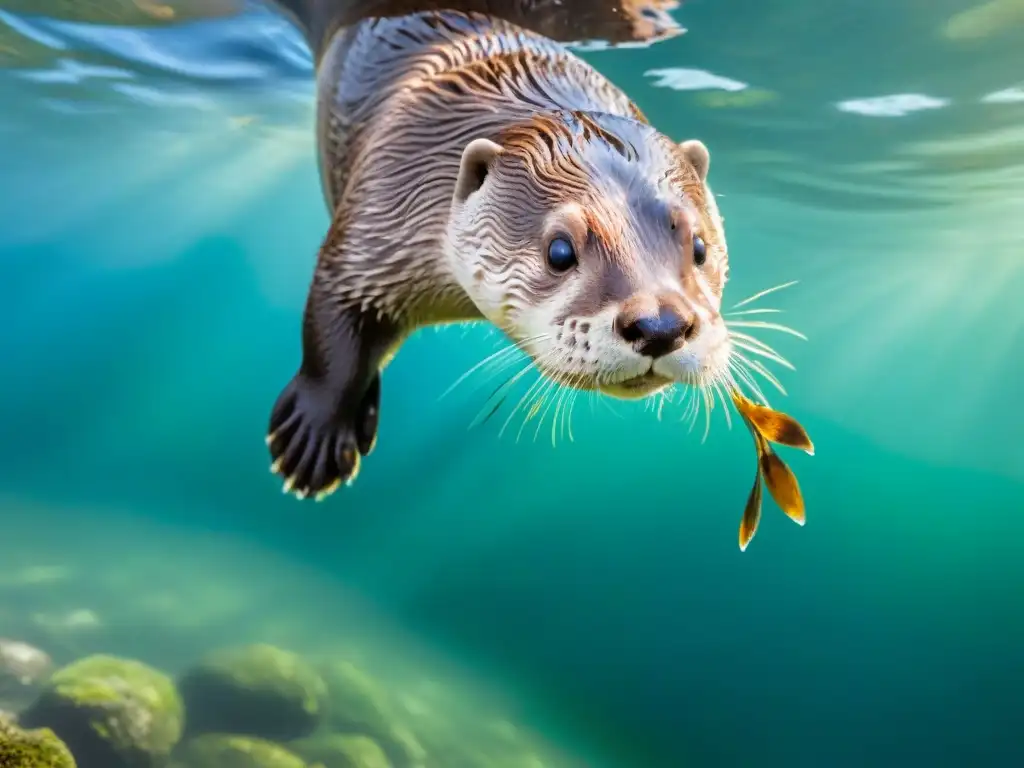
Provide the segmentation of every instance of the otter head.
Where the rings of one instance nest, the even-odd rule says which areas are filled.
[[[542,114],[503,131],[495,140],[475,139],[464,148],[448,226],[447,249],[453,273],[482,314],[520,344],[544,374],[565,385],[625,398],[642,397],[675,383],[707,385],[728,379],[729,337],[719,309],[728,271],[728,258],[721,218],[707,183],[709,152],[699,140],[676,144],[643,122],[596,113]]]

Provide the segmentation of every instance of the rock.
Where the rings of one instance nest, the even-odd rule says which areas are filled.
[[[349,661],[333,661],[320,665],[319,671],[326,685],[328,701],[328,727],[336,732],[362,733],[370,735],[389,730],[391,726],[391,714],[386,694],[372,678]]]
[[[324,682],[316,671],[295,654],[267,645],[253,645],[219,651],[209,655],[180,679],[179,686],[188,714],[187,729],[190,734],[229,733],[259,736],[267,739],[284,741],[304,737],[317,729],[325,715],[327,690]]]
[[[348,661],[331,661],[319,666],[319,671],[327,686],[328,706],[327,728],[331,731],[344,734],[362,734],[370,737],[380,745],[395,768],[407,768],[421,764],[425,755],[424,750],[415,737],[408,729],[396,724],[396,720],[386,693],[369,675]]]
[[[337,734],[323,733],[288,744],[289,749],[311,764],[319,764],[326,768],[392,768],[388,758],[383,749],[370,737],[354,734]]]
[[[137,661],[98,655],[85,658],[59,670],[53,675],[36,701],[22,714],[21,721],[24,727],[48,727],[63,739],[75,756],[80,768],[157,768],[163,765],[181,736],[183,721],[182,704],[170,679],[163,674]]]
[[[0,722],[0,768],[76,768],[76,763],[65,744],[50,729],[42,729],[31,731],[23,731],[8,723]]]
[[[26,643],[0,638],[0,708],[21,711],[35,699],[41,687],[51,675],[53,668],[52,660],[46,653]]]
[[[281,745],[255,737],[219,734],[206,734],[192,739],[176,752],[174,768],[228,768],[307,768],[306,763],[298,756]]]

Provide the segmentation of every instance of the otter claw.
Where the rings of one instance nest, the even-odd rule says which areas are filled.
[[[375,446],[379,416],[380,376],[376,375],[361,399],[359,408],[351,412],[342,404],[327,400],[319,389],[320,383],[307,380],[300,374],[283,390],[273,410],[268,431],[272,473],[287,477],[281,492],[305,499],[322,500],[343,485],[351,486],[359,474],[361,459]]]

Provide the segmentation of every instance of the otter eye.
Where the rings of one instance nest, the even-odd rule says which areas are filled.
[[[567,271],[577,264],[577,259],[575,250],[571,242],[567,239],[563,237],[555,237],[549,244],[547,254],[547,260],[552,269],[558,272],[563,272]]]
[[[706,245],[701,237],[695,235],[693,239],[694,262],[698,266],[702,266],[706,260]]]

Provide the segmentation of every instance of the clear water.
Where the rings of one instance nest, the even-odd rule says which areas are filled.
[[[312,63],[299,35],[282,19],[256,7],[240,17],[148,31],[0,15],[0,312],[0,425],[0,634],[40,643],[61,662],[96,650],[129,655],[177,673],[207,648],[263,639],[305,653],[348,653],[468,740],[497,720],[514,722],[545,766],[1007,766],[1024,764],[1024,564],[1018,532],[1024,487],[1024,308],[1024,7],[1019,0],[831,1],[691,0],[672,13],[688,33],[651,46],[581,53],[634,97],[653,123],[674,138],[701,137],[713,151],[712,178],[730,235],[732,301],[784,282],[800,281],[759,301],[809,338],[760,331],[796,368],[774,366],[789,394],[772,401],[801,419],[816,441],[816,457],[792,456],[809,506],[802,530],[767,503],[759,536],[740,554],[735,535],[752,474],[749,436],[715,412],[707,442],[680,420],[684,407],[579,401],[568,438],[551,445],[551,419],[501,431],[501,417],[469,430],[497,380],[481,374],[442,397],[459,375],[503,343],[485,327],[422,333],[405,347],[386,376],[380,444],[354,487],[317,506],[281,496],[261,440],[270,404],[299,361],[298,324],[316,250],[327,223],[314,159]]]

